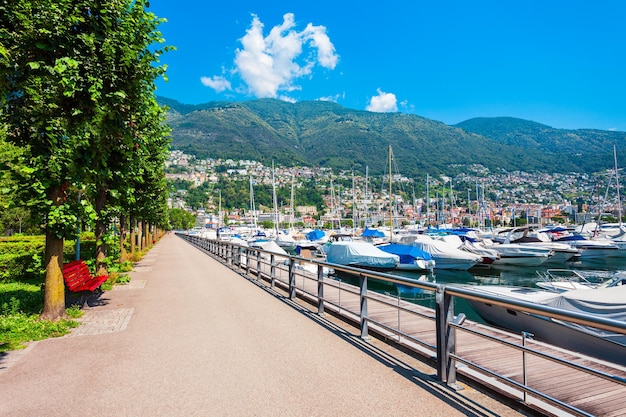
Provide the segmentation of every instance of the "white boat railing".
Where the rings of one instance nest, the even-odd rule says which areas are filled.
[[[272,289],[278,285],[285,289],[290,300],[299,297],[317,305],[317,313],[323,315],[326,311],[346,317],[359,326],[361,338],[367,339],[370,333],[375,333],[415,352],[427,360],[434,360],[437,371],[437,379],[451,387],[457,388],[458,362],[519,390],[523,394],[518,400],[523,404],[536,409],[542,401],[553,409],[566,410],[573,415],[590,416],[595,414],[584,409],[584,405],[576,406],[532,387],[526,381],[526,358],[530,355],[606,380],[623,388],[626,384],[626,378],[581,364],[569,359],[572,355],[561,357],[526,346],[527,333],[522,332],[517,343],[482,330],[490,326],[482,326],[477,328],[466,326],[465,314],[454,315],[454,298],[486,302],[520,312],[540,315],[626,335],[626,322],[614,320],[522,301],[506,301],[495,295],[475,292],[471,288],[418,281],[399,276],[343,266],[295,256],[285,256],[259,249],[241,246],[227,242],[205,239],[195,235],[178,234],[184,239],[250,279],[266,280]],[[457,354],[457,332],[463,332],[498,343],[521,352],[524,358],[521,372],[523,377],[521,382]],[[383,297],[367,290],[370,279],[435,293],[435,308],[428,311],[410,308],[391,297]],[[421,340],[402,330],[400,314],[408,314],[432,322],[436,333],[436,344]],[[369,312],[369,303],[375,303],[377,307],[382,305],[397,309],[398,319],[396,325],[376,320]],[[326,277],[326,273],[331,268],[358,276],[358,288]],[[360,301],[357,309],[342,303],[341,293],[350,293],[358,296]],[[330,290],[338,294],[338,298],[331,299],[326,295]],[[535,398],[532,402],[527,399],[529,395]]]

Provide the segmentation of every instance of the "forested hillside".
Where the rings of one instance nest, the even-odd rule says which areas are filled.
[[[492,170],[539,172],[568,172],[577,171],[594,172],[612,167],[612,143],[624,144],[625,133],[589,130],[572,131],[555,129],[532,122],[510,118],[475,119],[453,126],[414,115],[398,113],[377,113],[348,109],[332,102],[316,101],[291,103],[270,99],[255,100],[246,102],[215,102],[198,105],[185,105],[169,99],[159,99],[170,108],[168,120],[172,128],[173,139],[172,147],[203,158],[252,159],[267,163],[275,162],[282,165],[311,165],[363,171],[367,165],[372,173],[384,172],[386,165],[386,151],[389,144],[393,147],[398,169],[404,174],[411,176],[430,174],[454,174],[470,164],[481,164]]]

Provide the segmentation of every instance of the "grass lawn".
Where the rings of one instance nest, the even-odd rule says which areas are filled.
[[[43,291],[40,283],[28,282],[9,282],[0,284],[0,352],[24,348],[27,342],[65,335],[74,327],[78,326],[78,322],[71,319],[82,316],[82,311],[76,307],[68,308],[67,313],[70,319],[53,322],[39,319],[39,315],[43,307]]]

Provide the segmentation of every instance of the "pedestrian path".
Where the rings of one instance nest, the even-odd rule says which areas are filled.
[[[376,340],[364,341],[327,318],[321,317],[296,302],[263,288],[244,278],[174,235],[166,235],[135,268],[130,285],[104,292],[87,310],[81,325],[68,336],[33,343],[12,362],[6,357],[0,357],[0,416],[64,416],[73,414],[103,416],[517,416],[522,414],[471,388],[455,392],[435,381],[435,371],[415,359],[398,352],[391,354],[383,343]]]

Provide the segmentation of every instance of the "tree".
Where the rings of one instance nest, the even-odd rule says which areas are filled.
[[[147,2],[127,0],[100,2],[81,0],[61,0],[54,2],[39,0],[15,0],[0,4],[0,82],[2,102],[1,120],[7,125],[7,140],[25,151],[14,160],[18,196],[43,219],[46,236],[45,266],[46,270],[43,318],[57,319],[65,315],[62,271],[64,238],[74,236],[78,216],[83,208],[89,209],[89,199],[68,198],[68,193],[88,187],[86,191],[95,199],[100,227],[107,222],[107,198],[131,190],[123,185],[132,184],[127,178],[137,173],[139,164],[132,164],[136,152],[148,145],[151,140],[163,141],[162,110],[155,107],[153,80],[166,69],[152,65],[162,50],[150,51],[147,47],[153,42],[162,42],[161,35],[155,28],[162,21],[146,11]],[[144,115],[150,120],[138,128]]]
[[[103,2],[92,8],[91,13],[98,18],[90,19],[91,29],[90,43],[92,52],[85,60],[85,65],[92,76],[99,78],[98,93],[94,100],[97,104],[91,123],[98,128],[91,141],[85,143],[81,153],[86,156],[85,165],[88,169],[88,181],[92,186],[90,193],[94,202],[97,215],[95,231],[97,243],[97,274],[107,274],[105,260],[107,252],[104,236],[111,217],[120,214],[118,208],[121,201],[132,202],[132,194],[139,183],[158,185],[159,192],[164,193],[164,189],[158,181],[146,182],[142,177],[149,175],[163,176],[163,169],[155,165],[163,164],[169,140],[168,128],[164,125],[166,112],[156,103],[154,81],[165,72],[165,67],[155,65],[161,53],[169,48],[150,50],[151,45],[163,43],[163,38],[156,28],[163,21],[147,11],[148,1],[123,0],[114,2]],[[151,160],[157,160],[156,164],[145,165]]]
[[[170,225],[172,229],[181,230],[186,230],[190,229],[194,227],[196,222],[196,217],[192,214],[182,209],[178,208],[174,208],[169,210],[169,215]]]
[[[93,109],[93,80],[86,77],[78,59],[86,50],[83,22],[89,9],[88,1],[64,1],[52,2],[17,0],[0,4],[0,42],[7,49],[0,66],[0,75],[3,101],[2,118],[7,125],[7,141],[25,150],[14,161],[15,177],[18,182],[17,195],[42,217],[46,236],[46,247],[44,259],[46,274],[42,318],[57,319],[65,316],[65,300],[62,274],[63,250],[63,239],[73,234],[77,218],[75,205],[67,197],[66,191],[81,176],[74,161],[76,145],[91,136],[88,121]]]

